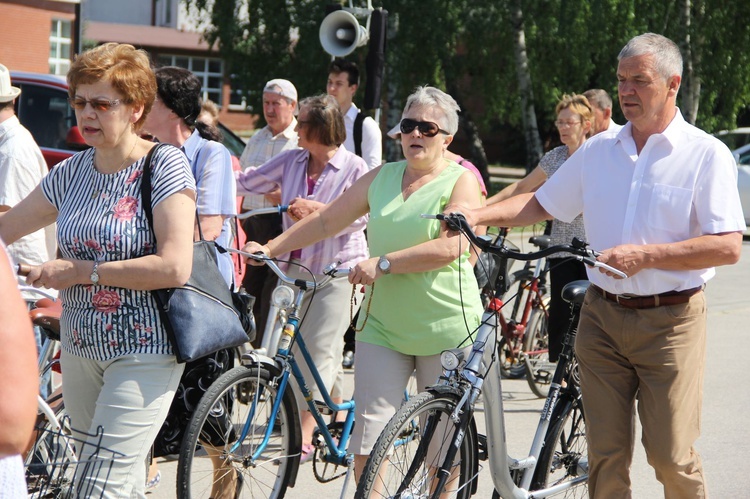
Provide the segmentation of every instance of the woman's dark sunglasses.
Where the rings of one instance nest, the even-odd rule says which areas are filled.
[[[425,121],[418,121],[404,118],[400,124],[400,131],[404,134],[409,134],[413,132],[415,128],[418,128],[420,134],[426,137],[433,137],[440,133],[447,135],[451,134],[444,130],[440,129],[437,123]]]

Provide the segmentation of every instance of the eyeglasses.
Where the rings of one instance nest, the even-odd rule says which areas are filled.
[[[451,134],[444,130],[440,129],[437,123],[425,121],[419,121],[403,118],[400,124],[400,131],[404,134],[409,134],[413,132],[415,128],[418,128],[420,134],[426,137],[433,137],[440,133],[447,135]]]
[[[80,111],[84,110],[87,104],[90,104],[93,109],[98,112],[105,112],[120,104],[121,100],[117,99],[113,100],[101,99],[86,100],[86,99],[76,97],[68,99],[70,106],[76,110]]]
[[[557,128],[566,128],[573,127],[581,123],[581,121],[563,121],[559,120],[554,122]]]

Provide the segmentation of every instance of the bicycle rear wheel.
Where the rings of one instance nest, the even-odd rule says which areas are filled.
[[[549,387],[557,364],[549,361],[548,311],[542,308],[535,308],[532,312],[528,322],[524,342],[524,362],[526,373],[526,378],[530,388],[534,394],[541,398],[545,398],[549,391]]]
[[[553,411],[550,427],[545,438],[544,445],[533,477],[531,490],[537,490],[579,480],[579,484],[571,484],[571,487],[551,497],[568,498],[583,498],[588,497],[587,476],[588,470],[587,457],[586,428],[583,408],[579,399],[568,395],[561,398]]]
[[[453,439],[457,426],[450,421],[450,416],[460,399],[454,394],[440,394],[432,392],[424,392],[414,397],[397,412],[380,435],[362,473],[355,497],[360,498],[383,497],[430,497],[434,492],[436,471]],[[472,481],[477,472],[477,438],[474,426],[470,423],[451,466],[453,473],[441,497],[470,498],[473,489]]]
[[[256,366],[240,366],[229,371],[216,380],[202,398],[192,417],[183,442],[178,464],[177,483],[178,498],[213,498],[229,486],[238,491],[235,497],[283,498],[288,486],[293,486],[299,464],[301,441],[298,411],[291,388],[287,387],[283,394],[279,394],[276,377],[269,370]],[[265,438],[266,430],[272,424],[273,428],[265,449],[257,457],[252,458]],[[282,399],[275,420],[271,415],[273,404],[280,395]],[[247,432],[243,439],[243,429]],[[238,480],[235,473],[241,476]]]

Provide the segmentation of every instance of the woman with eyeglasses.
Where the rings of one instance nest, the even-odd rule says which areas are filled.
[[[346,134],[343,116],[334,97],[327,95],[319,95],[301,100],[296,129],[300,148],[281,153],[256,169],[250,169],[237,177],[238,194],[262,194],[281,188],[282,204],[290,206],[282,221],[284,231],[290,230],[306,220],[315,218],[316,213],[351,189],[352,185],[369,170],[365,161],[342,146]],[[356,290],[356,306],[351,305],[352,287],[345,279],[337,279],[309,296],[301,310],[307,310],[303,327],[305,343],[328,391],[332,390],[342,361],[343,335],[360,304],[361,292]],[[275,253],[274,257],[279,257],[289,274],[298,278],[311,279],[310,273],[320,276],[327,265],[341,260],[341,266],[350,267],[369,256],[364,231],[367,221],[366,213],[349,218],[347,224],[304,248]],[[303,443],[301,461],[305,462],[313,456],[312,439],[316,424],[295,384],[300,413]],[[298,363],[307,380],[313,379],[305,363]],[[316,385],[312,385],[311,390],[316,400],[323,400]],[[295,345],[295,354],[300,354]]]
[[[565,94],[556,105],[556,119],[555,123],[563,145],[556,147],[544,155],[535,169],[521,180],[508,186],[487,200],[487,205],[496,203],[515,195],[535,191],[587,140],[593,123],[593,112],[590,104],[585,96],[578,94],[569,95]],[[568,254],[558,253],[547,257],[552,259],[550,267],[550,299],[548,328],[549,340],[549,360],[556,363],[562,348],[562,343],[570,313],[570,305],[562,299],[562,290],[565,285],[576,280],[588,280],[584,263],[568,258]],[[550,235],[551,245],[569,244],[575,236],[585,240],[583,217],[579,215],[573,222],[567,223],[556,219],[552,221],[552,226]]]
[[[408,99],[401,120],[401,144],[406,161],[385,164],[370,171],[336,199],[264,246],[253,242],[245,246],[246,251],[261,251],[273,257],[301,248],[307,248],[323,238],[339,233],[356,220],[369,214],[368,237],[370,257],[358,261],[349,276],[349,282],[367,286],[357,326],[355,385],[356,421],[349,450],[354,453],[357,476],[361,473],[378,436],[401,404],[404,390],[413,371],[417,370],[417,386],[423,387],[435,383],[442,371],[439,358],[441,350],[469,345],[468,336],[479,324],[482,310],[475,277],[469,259],[469,242],[464,236],[447,230],[438,220],[420,218],[422,214],[441,214],[448,203],[479,207],[479,185],[471,172],[443,156],[458,127],[458,106],[453,98],[436,88],[419,86]]]
[[[138,135],[153,103],[157,85],[147,53],[126,44],[107,43],[76,56],[68,74],[69,95],[82,136],[90,147],[55,166],[27,198],[0,217],[0,235],[7,243],[56,221],[60,257],[33,268],[27,278],[28,284],[59,289],[64,309],[61,319],[63,394],[74,437],[85,439],[103,428],[102,446],[122,456],[113,461],[109,475],[96,473],[95,467],[78,467],[75,482],[85,488],[87,497],[145,497],[146,455],[168,411],[184,367],[176,361],[151,290],[183,285],[191,274],[195,195],[195,182],[185,155],[175,147],[165,146],[154,153],[151,161],[153,228],[149,224],[141,203],[141,182],[145,158],[154,145]],[[91,445],[81,450],[80,463],[91,459],[91,451],[99,447],[91,436]]]

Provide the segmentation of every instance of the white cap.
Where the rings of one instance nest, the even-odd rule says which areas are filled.
[[[276,94],[294,101],[296,103],[298,99],[297,91],[294,85],[289,80],[283,79],[274,79],[267,82],[263,90],[263,93],[269,93]]]
[[[20,88],[11,85],[9,70],[4,65],[0,64],[0,103],[5,103],[13,100],[20,95],[21,91]]]

